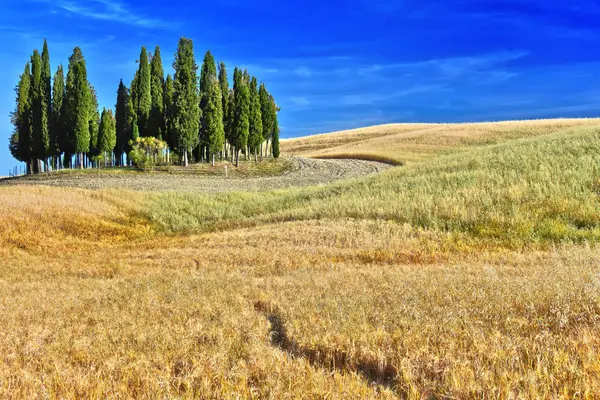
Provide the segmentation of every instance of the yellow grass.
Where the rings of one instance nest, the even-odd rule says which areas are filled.
[[[600,253],[596,245],[600,236],[600,120],[556,120],[475,125],[395,126],[303,139],[304,155],[371,154],[407,163],[379,175],[313,188],[217,195],[161,194],[108,190],[95,191],[31,186],[0,187],[0,398],[494,398],[594,398],[600,391]],[[288,155],[294,148],[288,140],[281,146]]]
[[[538,136],[572,127],[597,126],[600,122],[596,119],[553,119],[534,121],[512,121],[493,123],[439,124],[391,124],[294,139],[283,140],[281,146],[283,155],[335,158],[357,158],[378,160],[401,164],[428,159],[440,155],[471,150],[473,146],[483,146],[501,142],[506,140]]]

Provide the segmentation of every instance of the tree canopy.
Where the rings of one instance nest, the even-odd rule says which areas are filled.
[[[75,46],[65,69],[59,64],[52,78],[48,43],[44,40],[42,51],[34,50],[16,86],[15,110],[10,115],[14,127],[8,145],[13,158],[26,163],[28,173],[47,172],[51,170],[77,166],[81,168],[111,164],[119,166],[131,165],[130,153],[140,137],[151,137],[167,144],[160,149],[167,155],[160,155],[159,160],[169,160],[168,151],[178,154],[177,159],[187,166],[190,160],[215,162],[216,158],[224,159],[231,155],[238,166],[240,153],[263,157],[263,144],[270,141],[274,156],[278,155],[277,107],[266,86],[246,70],[235,67],[231,89],[225,62],[217,64],[210,50],[205,53],[199,75],[191,39],[182,37],[179,41],[173,64],[174,74],[165,76],[159,45],[150,55],[143,45],[129,89],[120,79],[114,109],[103,107],[100,114],[96,90],[88,78],[87,65],[81,48]]]

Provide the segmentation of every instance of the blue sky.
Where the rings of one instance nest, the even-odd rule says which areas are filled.
[[[3,63],[0,78],[0,176],[17,164],[8,151],[8,138],[12,131],[8,114],[14,107],[14,87],[33,49],[41,49],[44,38],[48,38],[53,72],[59,63],[66,65],[73,46],[81,46],[87,61],[89,79],[96,88],[101,107],[114,107],[119,78],[129,84],[134,72],[141,45],[161,47],[165,69],[170,72],[178,37],[185,36],[193,38],[198,62],[208,48],[232,69],[234,65],[245,67],[266,84],[282,108],[279,119],[284,138],[389,122],[455,122],[552,117],[586,117],[600,115],[600,4],[591,0],[510,0],[506,1],[466,0],[392,0],[276,1],[206,0],[197,2],[177,0],[2,0],[0,19],[0,59]]]

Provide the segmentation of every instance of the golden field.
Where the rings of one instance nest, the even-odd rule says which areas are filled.
[[[282,141],[283,155],[384,160],[404,165],[378,174],[311,187],[268,191],[203,194],[176,192],[157,193],[111,189],[94,190],[24,185],[0,186],[0,398],[246,398],[269,399],[302,398],[595,398],[600,396],[600,251],[600,119],[535,121],[450,125],[391,125]]]

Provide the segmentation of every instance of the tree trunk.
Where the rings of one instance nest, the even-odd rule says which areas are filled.
[[[235,164],[237,168],[239,165],[239,152],[241,152],[237,149],[236,148]]]
[[[188,152],[186,149],[184,152],[184,167],[188,167],[189,163],[188,165]]]
[[[81,152],[79,157],[80,165],[80,169],[84,169],[84,154],[82,153]]]
[[[213,152],[212,157],[212,165],[214,168],[215,162],[215,155]]]

